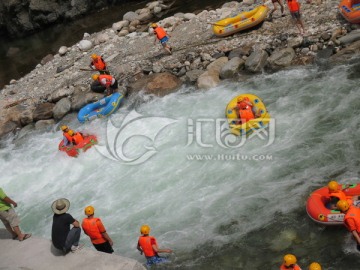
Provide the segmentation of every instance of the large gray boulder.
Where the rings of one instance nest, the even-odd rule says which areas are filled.
[[[279,50],[275,50],[269,58],[267,59],[268,63],[268,67],[273,70],[278,70],[282,68],[290,66],[292,61],[295,57],[295,53],[294,49],[290,47],[290,48],[281,49]]]
[[[71,109],[71,102],[69,98],[62,98],[61,100],[57,102],[53,109],[53,115],[54,119],[58,120],[64,117]]]
[[[266,64],[266,62],[268,58],[269,57],[267,52],[264,50],[255,50],[246,60],[245,65],[245,69],[253,73],[257,73],[261,72]]]
[[[244,67],[245,63],[246,62],[242,59],[238,57],[234,57],[223,66],[220,72],[220,78],[223,79],[227,79],[235,77],[236,74]]]

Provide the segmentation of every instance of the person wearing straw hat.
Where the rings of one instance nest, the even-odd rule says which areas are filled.
[[[65,254],[69,252],[74,252],[80,249],[83,246],[79,246],[79,242],[80,238],[81,230],[79,222],[70,215],[71,214],[66,213],[70,207],[70,203],[68,199],[62,198],[53,202],[51,207],[53,212],[54,212],[52,228],[52,240],[54,247],[60,250],[64,251]],[[70,225],[74,226],[70,230]]]

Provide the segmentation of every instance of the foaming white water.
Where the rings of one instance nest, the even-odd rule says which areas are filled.
[[[146,223],[150,225],[161,246],[171,247],[179,257],[186,256],[198,247],[214,240],[218,247],[228,244],[233,244],[250,233],[266,226],[274,221],[279,213],[289,213],[302,207],[310,191],[326,183],[330,176],[336,175],[341,179],[356,176],[359,139],[355,135],[359,125],[360,92],[358,88],[359,80],[347,80],[345,66],[324,72],[314,69],[297,69],[269,75],[260,75],[245,83],[229,83],[207,91],[193,91],[188,88],[162,98],[155,98],[135,109],[145,117],[136,123],[140,134],[150,132],[156,127],[145,125],[147,119],[155,116],[176,120],[158,133],[153,144],[146,138],[132,138],[124,151],[127,155],[143,153],[146,146],[153,146],[157,152],[150,159],[139,165],[129,165],[117,160],[106,158],[93,148],[76,159],[70,158],[56,149],[62,134],[58,131],[33,136],[24,143],[16,147],[10,143],[7,148],[0,150],[1,187],[20,204],[17,211],[21,214],[23,228],[45,238],[50,238],[52,221],[51,204],[56,198],[65,197],[71,201],[70,214],[82,221],[84,207],[90,204],[94,206],[114,241],[116,252],[139,260],[144,260],[135,250],[140,225]],[[256,136],[248,140],[240,148],[223,148],[216,142],[215,119],[223,118],[226,104],[234,97],[242,93],[253,93],[263,100],[275,122],[275,141],[270,145]],[[112,148],[113,144],[106,141],[107,120],[101,119],[82,126],[75,122],[70,123],[77,129],[91,131],[99,137],[100,144]],[[115,132],[130,111],[130,104],[126,103],[112,118]],[[201,141],[208,147],[201,146],[198,140],[190,135],[200,132],[189,127],[189,121],[195,125],[199,120],[202,124]],[[236,222],[236,230],[228,234],[221,233],[219,227]],[[196,156],[212,156],[213,160],[197,160]],[[239,160],[224,160],[228,157],[239,157]],[[82,241],[91,246],[85,235]],[[267,156],[265,160],[258,159]]]

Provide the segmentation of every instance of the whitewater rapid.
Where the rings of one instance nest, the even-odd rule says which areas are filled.
[[[300,265],[305,269],[311,261],[319,261],[327,269],[355,269],[360,260],[346,231],[342,228],[331,229],[319,227],[308,218],[305,209],[305,202],[311,191],[325,185],[332,177],[341,182],[358,182],[359,118],[360,105],[359,76],[353,76],[355,68],[350,64],[329,69],[315,67],[286,70],[269,75],[257,75],[244,82],[226,82],[213,89],[203,92],[187,86],[163,98],[144,96],[126,100],[118,112],[109,119],[99,119],[82,125],[74,119],[67,123],[74,129],[98,135],[100,145],[74,159],[57,150],[62,135],[58,128],[44,133],[33,133],[15,142],[8,140],[0,152],[1,188],[19,204],[17,211],[20,215],[23,230],[50,240],[52,219],[51,202],[63,196],[71,201],[70,213],[80,221],[84,218],[83,209],[88,205],[95,206],[95,215],[100,217],[113,240],[116,253],[144,262],[144,258],[135,250],[141,224],[149,224],[160,245],[174,250],[172,267],[182,269],[278,269],[284,254],[289,252],[298,255]],[[263,100],[273,118],[272,129],[248,139],[239,148],[231,144],[233,138],[225,133],[216,133],[223,121],[226,105],[232,98],[243,93],[253,93]],[[91,248],[90,240],[83,235],[81,241]]]

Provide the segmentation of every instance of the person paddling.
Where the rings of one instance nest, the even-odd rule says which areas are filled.
[[[170,54],[172,54],[172,49],[167,43],[169,39],[170,35],[161,27],[157,25],[159,24],[153,23],[151,24],[151,28],[153,28],[154,36],[155,34],[156,38],[154,42],[155,45],[157,39],[158,40],[159,40],[164,49]]]
[[[238,97],[237,99],[237,103],[233,110],[235,110],[237,114],[237,116],[239,120],[238,124],[243,124],[249,121],[258,117],[259,117],[258,113],[254,114],[253,110],[253,105],[250,101],[248,97]]]
[[[74,132],[73,130],[69,130],[68,132],[68,136],[69,134],[71,138],[71,142],[75,145],[79,145],[84,139],[83,134],[80,132]]]

